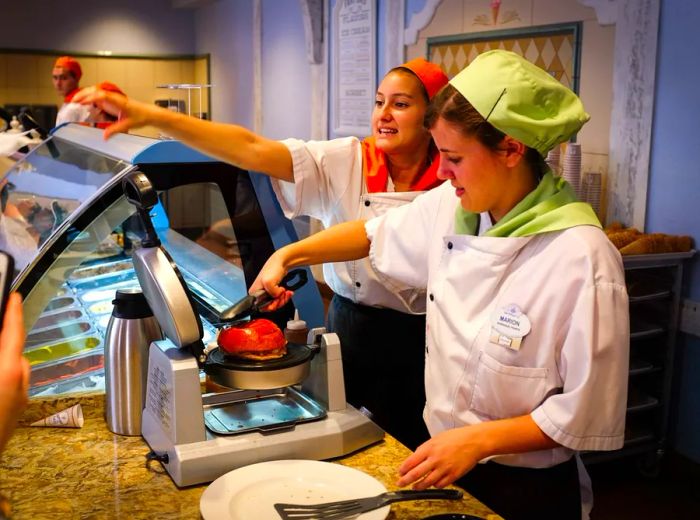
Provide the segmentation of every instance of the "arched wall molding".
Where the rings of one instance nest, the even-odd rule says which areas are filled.
[[[645,226],[646,209],[654,102],[654,96],[660,0],[579,0],[580,4],[593,8],[601,25],[615,25],[615,30],[612,110],[610,124],[607,199],[607,221],[615,220],[642,230]]]
[[[431,21],[436,11],[442,0],[427,0],[423,10],[412,15],[408,26],[404,32],[404,45],[413,45],[417,42],[419,32],[427,26]],[[401,3],[405,3],[405,0],[401,0]]]
[[[578,0],[579,3],[587,7],[592,7],[595,11],[598,22],[602,25],[610,25],[615,24],[617,17],[617,11],[618,9],[617,0]]]

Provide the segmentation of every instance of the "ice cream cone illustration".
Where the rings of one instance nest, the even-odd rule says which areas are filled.
[[[493,25],[497,24],[498,17],[501,4],[501,0],[491,0],[491,4],[490,2],[492,17]]]
[[[35,422],[31,424],[31,426],[42,427],[53,427],[76,428],[81,428],[84,423],[84,419],[81,406],[78,402],[76,405]]]

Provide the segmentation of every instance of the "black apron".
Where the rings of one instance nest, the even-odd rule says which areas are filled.
[[[341,346],[347,401],[357,408],[364,407],[372,414],[372,420],[392,436],[412,450],[430,438],[422,416],[425,400],[424,377],[425,345],[425,316],[407,314],[391,309],[377,308],[354,303],[350,300],[334,294],[328,313],[328,329],[338,334]]]
[[[581,503],[580,488],[576,458],[572,457],[568,461],[549,468],[529,468],[508,466],[492,462],[476,465],[469,473],[454,482],[506,520],[532,519],[543,520],[581,520]]]

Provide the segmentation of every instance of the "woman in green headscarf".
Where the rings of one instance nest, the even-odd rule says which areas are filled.
[[[369,221],[342,224],[278,251],[270,258],[251,290],[264,287],[282,303],[290,296],[276,284],[291,266],[369,256],[373,266],[394,288],[427,287],[426,403],[424,418],[432,436],[399,467],[399,483],[420,489],[457,483],[506,518],[582,518],[581,487],[588,479],[575,454],[583,450],[613,450],[623,446],[629,343],[628,305],[621,256],[606,238],[590,206],[577,201],[569,185],[550,171],[542,158],[554,146],[571,138],[589,118],[577,96],[545,72],[514,53],[492,50],[479,56],[433,99],[425,120],[441,154],[440,177],[450,181],[424,194],[410,204]]]

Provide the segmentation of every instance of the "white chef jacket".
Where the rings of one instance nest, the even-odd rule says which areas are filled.
[[[63,104],[58,111],[56,119],[56,127],[64,123],[73,122],[87,122],[90,116],[88,107],[77,103],[69,102]]]
[[[628,301],[620,255],[601,230],[593,226],[582,226],[522,238],[454,235],[455,210],[459,201],[452,187],[447,183],[418,197],[414,202],[366,223],[372,265],[385,281],[398,289],[408,286],[427,287],[426,407],[423,414],[431,435],[459,426],[529,414],[544,433],[563,446],[554,449],[493,457],[500,463],[524,467],[549,467],[569,459],[573,450],[614,450],[623,445],[627,387],[629,344]],[[515,304],[528,319],[531,326],[518,350],[501,344],[502,335],[494,334],[493,324]]]
[[[369,219],[383,214],[390,209],[406,204],[423,192],[394,192],[390,178],[386,193],[367,193],[363,175],[361,141],[354,136],[327,141],[304,141],[290,138],[281,142],[288,147],[292,156],[294,179],[293,183],[271,178],[271,183],[286,217],[309,216],[320,220],[326,228],[339,223],[360,219]],[[367,258],[357,261],[324,264],[323,271],[326,282],[335,293],[361,304],[392,309],[413,314],[425,313],[425,290],[410,287],[394,290],[387,288],[374,272]]]

